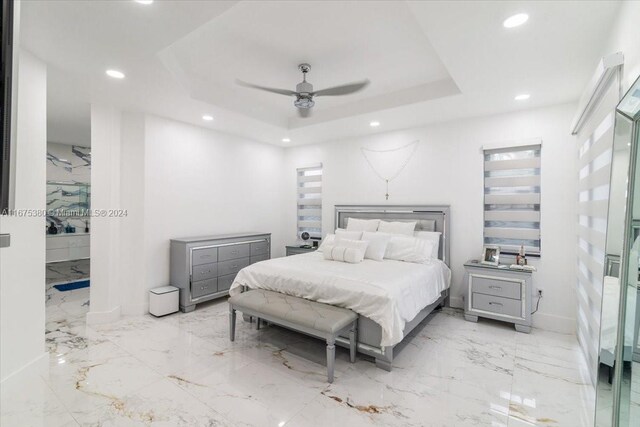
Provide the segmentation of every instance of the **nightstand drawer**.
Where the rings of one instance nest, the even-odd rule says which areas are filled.
[[[522,317],[522,302],[519,300],[493,296],[477,293],[472,293],[472,310],[480,310],[502,315],[506,315],[516,317]]]
[[[520,300],[521,298],[521,282],[512,281],[495,277],[490,278],[481,276],[471,274],[472,290],[471,292]]]

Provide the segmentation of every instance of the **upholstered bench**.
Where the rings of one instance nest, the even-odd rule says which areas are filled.
[[[357,338],[357,314],[348,309],[333,306],[275,292],[257,289],[248,291],[229,298],[230,339],[234,342],[235,332],[236,309],[247,315],[256,317],[258,329],[262,318],[262,320],[313,336],[322,338],[326,340],[328,382],[332,384],[334,376],[335,350],[335,339],[342,333],[349,330],[350,348],[350,362],[355,363],[355,358]]]

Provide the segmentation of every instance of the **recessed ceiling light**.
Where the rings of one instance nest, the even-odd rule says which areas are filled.
[[[123,79],[125,76],[126,75],[122,72],[117,70],[110,69],[106,71],[106,73],[107,75],[113,78],[119,79]]]
[[[202,118],[203,120],[208,121],[213,121],[213,116],[209,115],[203,115]]]
[[[282,142],[287,143],[291,141],[290,138],[284,138],[283,137]]]
[[[519,94],[514,97],[515,100],[519,101],[526,100],[530,98],[530,94]]]
[[[135,0],[135,2],[141,4],[145,5],[149,5],[153,3],[153,0]]]
[[[378,127],[380,124],[380,122],[376,121],[372,121],[371,123],[370,121],[370,126],[373,127]]]
[[[529,18],[528,14],[524,13],[520,13],[512,16],[503,21],[503,26],[506,28],[513,28],[521,25],[525,23]]]

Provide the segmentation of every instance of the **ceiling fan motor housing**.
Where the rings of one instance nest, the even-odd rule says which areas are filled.
[[[302,82],[297,84],[296,87],[296,92],[306,94],[313,92],[313,85],[308,82],[304,81]]]

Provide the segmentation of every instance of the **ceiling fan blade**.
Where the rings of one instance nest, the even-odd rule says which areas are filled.
[[[311,116],[311,109],[309,108],[297,108],[298,113],[299,117],[303,118],[307,118]]]
[[[312,93],[313,96],[331,96],[346,95],[354,93],[359,91],[365,88],[370,82],[367,78],[364,81],[338,86],[320,90]]]
[[[297,94],[295,91],[283,89],[274,88],[266,87],[258,85],[253,84],[236,79],[236,84],[244,87],[256,89],[273,93],[289,96],[296,96]]]

